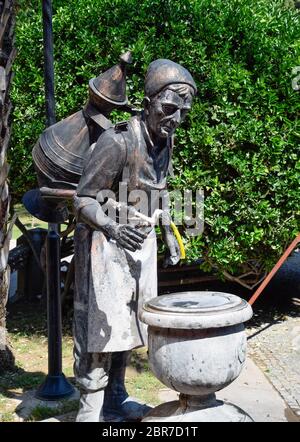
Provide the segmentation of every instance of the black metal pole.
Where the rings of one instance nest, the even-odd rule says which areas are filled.
[[[62,332],[61,309],[60,259],[60,247],[59,224],[49,224],[46,242],[46,260],[47,302],[48,336],[48,374],[44,382],[37,391],[36,396],[41,399],[48,400],[55,400],[69,396],[74,392],[74,388],[68,381],[62,372]],[[42,0],[43,22],[44,50],[44,58],[45,62],[44,66],[46,109],[46,115],[47,127],[55,123],[54,73],[53,50],[52,13],[52,0]]]
[[[55,400],[69,396],[74,392],[74,388],[68,381],[62,372],[62,337],[61,314],[61,298],[60,275],[60,236],[56,231],[49,228],[46,241],[46,262],[47,266],[46,270],[47,286],[47,306],[48,328],[48,374],[44,382],[37,391],[37,397],[41,399],[50,400]]]
[[[50,375],[55,376],[59,376],[62,372],[62,351],[61,344],[62,338],[61,319],[60,296],[60,238],[57,232],[50,230],[47,236],[46,249],[47,271],[47,291],[52,297],[48,296],[47,302],[48,330],[49,347],[48,350],[48,370]]]
[[[42,0],[43,26],[44,54],[44,70],[45,88],[46,110],[46,123],[47,127],[52,125],[56,122],[55,111],[55,105],[54,82],[54,66],[53,43],[52,14],[52,0]]]

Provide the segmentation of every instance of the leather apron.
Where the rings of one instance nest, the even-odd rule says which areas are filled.
[[[100,231],[94,231],[84,224],[79,225],[81,239],[84,235],[87,240],[83,248],[77,240],[76,259],[84,273],[77,275],[80,291],[88,290],[88,298],[84,292],[80,293],[89,302],[85,303],[80,302],[80,294],[78,292],[74,307],[78,309],[77,322],[82,317],[82,323],[78,329],[84,334],[78,338],[81,342],[80,349],[90,352],[108,352],[127,351],[147,344],[147,326],[141,322],[138,317],[139,311],[145,302],[157,296],[157,244],[155,231],[153,227],[139,250],[132,252],[119,247],[114,240],[108,238]],[[122,181],[127,184],[128,191],[139,189],[149,192],[153,190],[161,190],[165,188],[166,184],[167,167],[159,180],[154,179],[149,170],[153,171],[153,159],[148,154],[139,119],[135,117],[129,121],[129,129],[132,133],[133,144],[127,146],[127,160],[123,172]],[[87,247],[91,249],[87,254]]]

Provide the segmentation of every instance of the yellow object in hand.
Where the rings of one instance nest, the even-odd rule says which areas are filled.
[[[170,224],[171,227],[178,243],[180,250],[180,258],[185,260],[186,256],[185,250],[181,235],[180,234],[175,224],[171,221]]]

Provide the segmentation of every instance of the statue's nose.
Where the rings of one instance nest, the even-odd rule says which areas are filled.
[[[179,125],[181,120],[181,113],[179,109],[174,113],[173,117],[172,115],[172,120],[175,127]]]

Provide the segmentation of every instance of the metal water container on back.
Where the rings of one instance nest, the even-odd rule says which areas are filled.
[[[120,57],[120,62],[99,76],[89,81],[89,99],[83,109],[46,129],[41,135],[33,149],[32,155],[38,178],[39,187],[44,187],[67,189],[76,189],[78,183],[82,174],[84,166],[90,155],[98,138],[102,132],[112,126],[108,116],[112,110],[125,108],[127,104],[126,89],[126,65],[131,63],[131,53],[127,52]]]

